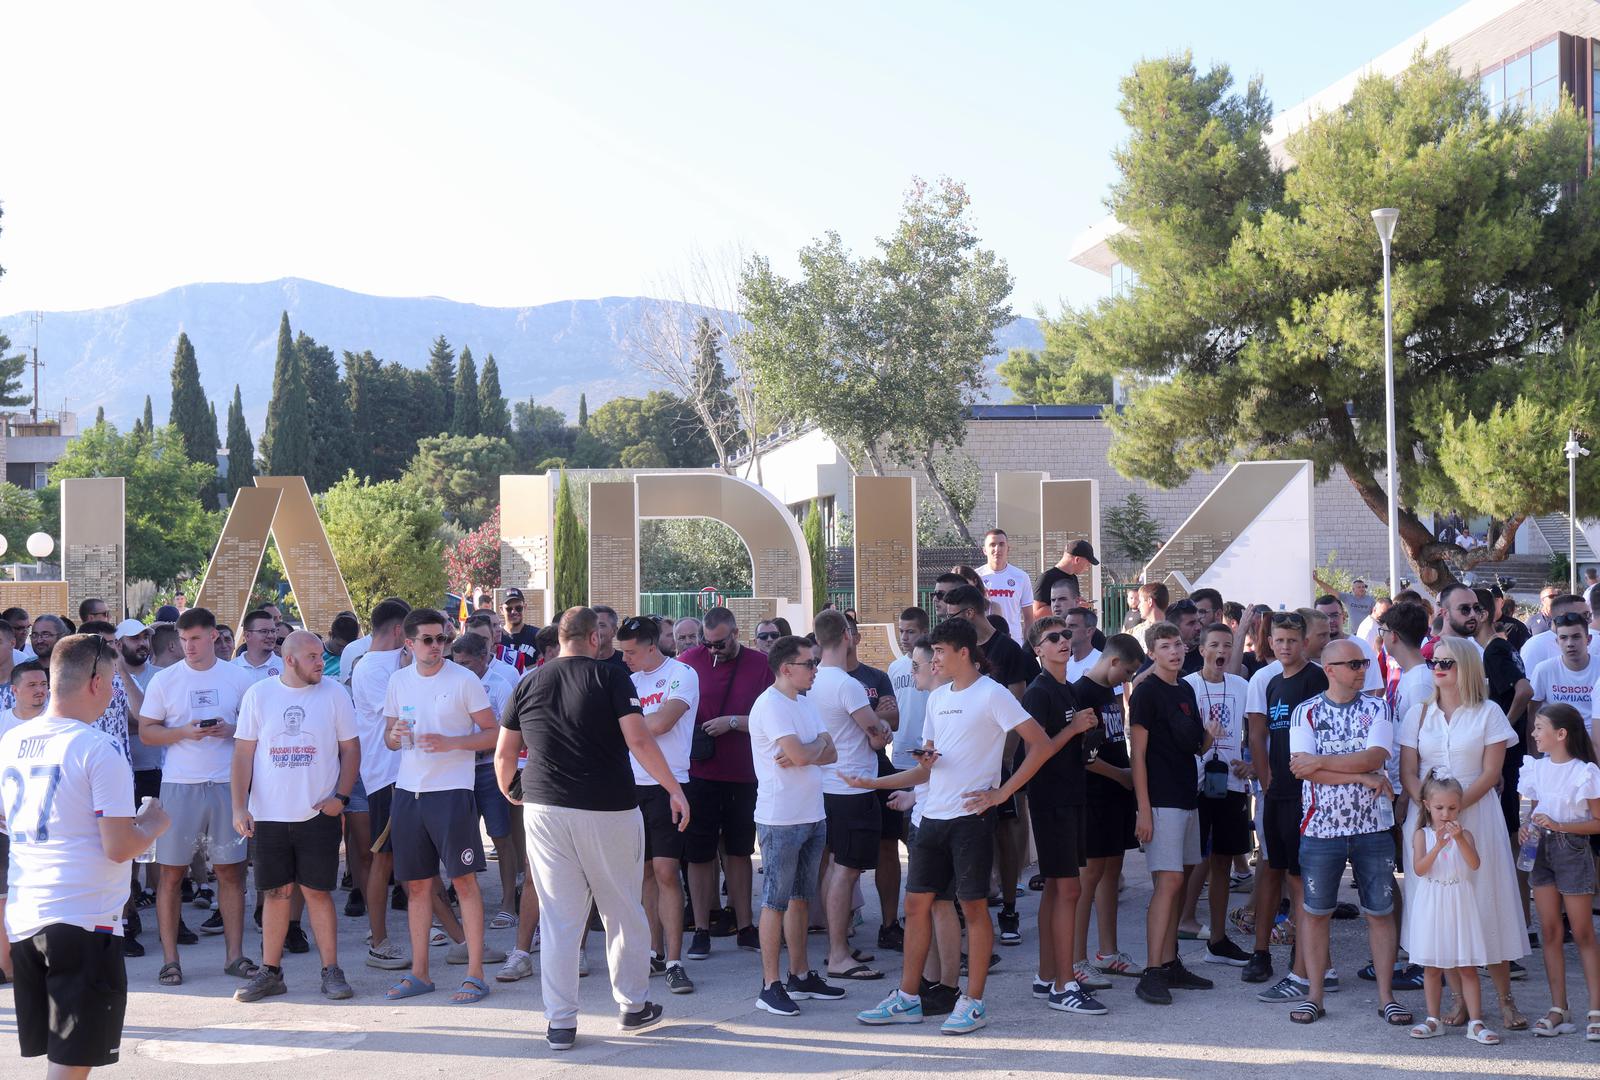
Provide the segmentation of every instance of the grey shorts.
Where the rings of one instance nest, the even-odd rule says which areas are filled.
[[[1595,860],[1586,836],[1569,833],[1547,832],[1540,842],[1533,866],[1529,872],[1529,885],[1535,887],[1554,885],[1562,896],[1590,895],[1596,892],[1596,871]]]
[[[194,783],[162,782],[160,796],[161,802],[171,819],[171,826],[156,840],[156,861],[163,866],[188,866],[203,844],[212,865],[226,865],[244,862],[247,853],[246,842],[234,829],[232,815],[231,784],[214,782]]]
[[[1199,811],[1167,807],[1154,807],[1152,816],[1153,832],[1152,839],[1146,846],[1147,868],[1152,872],[1183,872],[1185,867],[1199,864],[1202,858],[1200,836]]]

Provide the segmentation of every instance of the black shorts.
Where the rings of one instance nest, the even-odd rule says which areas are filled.
[[[1137,805],[1132,792],[1116,784],[1114,792],[1111,788],[1090,789],[1085,807],[1086,843],[1086,859],[1098,859],[1120,857],[1138,845],[1135,833]]]
[[[824,794],[827,842],[834,862],[846,868],[861,871],[875,870],[878,864],[878,845],[882,834],[883,806],[869,791],[858,795]]]
[[[693,864],[714,861],[718,855],[720,837],[722,849],[730,856],[748,857],[753,854],[756,841],[755,810],[757,795],[757,784],[694,778],[683,788],[690,806],[690,825],[685,834],[685,858]]]
[[[397,881],[418,881],[438,876],[442,861],[447,879],[455,880],[477,872],[484,864],[481,834],[478,825],[479,816],[473,791],[462,789],[415,793],[396,787],[391,817],[391,835],[397,839],[394,848],[394,876]]]
[[[46,1056],[52,1064],[77,1067],[99,1067],[118,1063],[127,998],[127,985],[122,937],[108,932],[94,932],[67,924],[54,924],[13,945],[11,953],[14,976],[14,1010],[22,1057]]]
[[[880,840],[898,842],[905,840],[907,823],[905,812],[891,809],[888,805],[888,801],[893,792],[879,789],[876,793],[881,809],[881,823]],[[891,775],[899,770],[895,769],[886,756],[880,751],[878,755],[878,776]]]
[[[656,784],[635,785],[639,808],[643,818],[645,840],[644,855],[646,859],[657,858],[679,860],[683,858],[685,847],[684,835],[673,822],[669,795],[662,786]]]
[[[1081,806],[1041,807],[1037,798],[1028,800],[1039,871],[1045,878],[1077,878],[1081,867],[1086,864],[1087,830],[1085,808]]]
[[[1249,854],[1253,845],[1253,826],[1247,793],[1230,790],[1223,799],[1201,797],[1199,801],[1199,821],[1202,849],[1205,854],[1232,856]]]
[[[5,894],[9,868],[9,835],[0,832],[0,897]],[[0,934],[4,934],[4,928],[0,925]]]
[[[133,772],[135,803],[135,811],[142,802],[144,797],[159,798],[162,778],[162,769],[146,769]]]
[[[382,835],[383,841],[375,845],[374,850],[379,853],[393,853],[391,819],[395,785],[391,784],[376,791],[369,791],[367,796],[371,835],[375,842]],[[390,835],[384,835],[387,827]]]
[[[317,891],[330,892],[337,887],[339,876],[339,857],[342,834],[342,815],[334,818],[320,812],[304,822],[256,821],[254,841],[254,864],[257,889],[266,891],[294,884]]]
[[[990,877],[994,859],[994,838],[997,813],[992,809],[981,816],[967,815],[952,819],[923,818],[918,826],[916,840],[911,852],[906,888],[907,893],[932,893],[938,896],[953,891],[956,899],[963,902],[982,901],[988,896]]]
[[[1301,876],[1299,853],[1302,807],[1299,799],[1272,799],[1268,797],[1263,818],[1264,841],[1268,858],[1268,866],[1274,870],[1284,871],[1295,876]]]

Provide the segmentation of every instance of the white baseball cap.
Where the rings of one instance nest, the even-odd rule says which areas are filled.
[[[115,628],[115,638],[119,640],[146,632],[149,628],[137,619],[129,618],[120,622]]]

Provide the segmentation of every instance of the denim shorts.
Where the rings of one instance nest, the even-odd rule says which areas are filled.
[[[1595,861],[1586,836],[1569,833],[1547,832],[1540,842],[1534,864],[1529,873],[1529,882],[1532,887],[1555,886],[1561,896],[1591,895],[1596,892],[1596,874]]]
[[[363,781],[358,777],[350,794],[350,801],[344,812],[348,814],[369,812],[369,806]]]
[[[1390,830],[1345,837],[1328,838],[1301,836],[1299,844],[1299,857],[1304,894],[1303,908],[1309,916],[1331,916],[1337,905],[1339,887],[1346,863],[1354,870],[1360,909],[1364,915],[1381,916],[1392,914],[1394,907],[1395,879],[1394,842]]]
[[[812,823],[789,825],[768,825],[757,823],[756,828],[763,866],[762,906],[780,912],[786,911],[791,900],[810,901],[814,899],[826,835],[826,821],[820,820]]]
[[[502,839],[511,835],[510,804],[499,789],[493,762],[484,762],[476,765],[474,775],[474,794],[478,811],[490,839]]]

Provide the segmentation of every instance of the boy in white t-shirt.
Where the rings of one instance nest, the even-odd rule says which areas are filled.
[[[342,817],[359,774],[359,740],[350,696],[336,680],[323,678],[323,646],[316,634],[296,630],[284,641],[282,675],[258,680],[243,697],[234,749],[231,785],[234,825],[241,835],[254,838],[256,884],[263,897],[263,962],[254,977],[234,994],[236,1001],[251,1002],[288,992],[281,966],[294,886],[302,891],[322,963],[321,992],[332,1000],[350,998],[353,992],[336,960],[337,918],[330,893],[338,886]]]
[[[1594,729],[1596,687],[1600,682],[1600,658],[1591,651],[1587,620],[1581,613],[1565,612],[1555,617],[1552,628],[1559,652],[1556,656],[1542,661],[1529,674],[1533,695],[1528,711],[1528,715],[1536,715],[1541,707],[1548,702],[1559,702],[1572,705],[1586,721],[1592,733]]]
[[[652,937],[651,972],[664,974],[669,991],[676,994],[693,993],[694,986],[682,964],[684,901],[681,872],[684,849],[683,831],[674,820],[668,792],[629,754],[645,832],[643,899]],[[630,671],[647,729],[655,739],[675,780],[684,785],[688,782],[693,726],[699,703],[699,677],[693,668],[662,654],[659,647],[660,627],[654,618],[636,615],[621,622],[615,640]]]
[[[848,775],[850,785],[866,789],[908,787],[927,781],[928,786],[907,879],[905,952],[901,986],[878,1006],[858,1014],[858,1021],[871,1025],[922,1022],[920,983],[931,940],[932,908],[935,898],[952,890],[966,917],[970,962],[967,988],[940,1029],[947,1034],[964,1034],[988,1025],[982,997],[995,934],[986,903],[994,852],[994,810],[1024,786],[1054,749],[1050,738],[1006,688],[979,674],[978,659],[981,655],[974,629],[965,619],[949,619],[929,635],[938,667],[952,680],[930,694],[924,724],[924,754],[916,769],[879,778],[863,773]],[[1024,760],[1002,786],[1001,767],[1006,735],[1014,730],[1028,749]]]
[[[982,543],[988,564],[979,573],[993,612],[1005,619],[1010,636],[1020,644],[1026,641],[1025,632],[1033,617],[1031,582],[1026,573],[1008,563],[1009,545],[1007,535],[1002,529],[995,528],[986,533]]]

